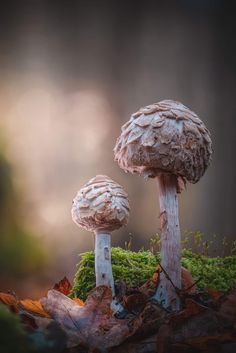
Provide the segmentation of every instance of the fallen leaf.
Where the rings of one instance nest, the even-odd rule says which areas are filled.
[[[143,284],[139,289],[141,293],[142,292],[145,295],[150,298],[155,295],[157,285],[156,284],[152,279]]]
[[[157,285],[159,281],[161,269],[160,265],[158,265],[152,277],[152,280],[156,286],[157,286]]]
[[[181,277],[182,289],[185,293],[192,294],[196,293],[197,289],[197,288],[196,284],[195,284],[192,276],[190,271],[182,266],[181,269]]]
[[[160,273],[161,269],[159,265],[156,268],[155,272],[153,274],[152,278],[142,285],[139,289],[140,292],[145,295],[149,298],[150,298],[155,294],[158,282],[159,282]]]
[[[149,301],[146,305],[142,312],[138,315],[136,316],[132,322],[132,327],[131,324],[132,330],[129,336],[132,336],[132,340],[135,339],[140,340],[140,338],[147,337],[151,335],[152,334],[157,333],[159,329],[165,322],[168,317],[168,315],[165,309],[160,305],[155,302]]]
[[[126,320],[119,320],[112,316],[111,305],[112,296],[111,289],[105,286],[99,286],[92,290],[86,301],[84,307],[77,304],[72,300],[56,290],[50,290],[48,293],[47,298],[42,298],[41,301],[43,307],[60,326],[67,335],[67,347],[71,348],[80,345],[82,345],[91,349],[97,349],[104,350],[114,346],[118,345],[129,335],[130,331]]]
[[[128,311],[137,313],[142,311],[148,299],[148,296],[141,292],[137,292],[139,293],[136,293],[129,295],[123,297],[123,302],[125,309],[129,310]]]
[[[200,337],[196,337],[186,340],[186,343],[192,347],[205,351],[207,348],[207,352],[209,351],[209,347],[218,348],[221,343],[230,342],[232,342],[236,340],[236,336],[235,332],[230,332],[213,335],[211,335]]]
[[[64,278],[54,285],[53,289],[58,291],[64,294],[64,295],[68,295],[71,291],[72,287],[69,281],[66,276]]]
[[[213,288],[207,288],[207,291],[210,297],[215,300],[219,300],[222,296],[224,294],[219,291]]]
[[[189,307],[185,313],[180,313],[176,315],[174,323],[172,318],[170,319],[170,323],[172,326],[172,333],[170,339],[172,344],[190,342],[202,338],[204,341],[204,337],[211,336],[217,336],[225,333],[228,324],[223,321],[217,314],[214,310],[206,307],[202,310],[200,308],[196,303],[190,303]]]
[[[126,285],[126,284],[123,280],[119,280],[119,281],[115,286],[116,299],[121,302],[123,297],[126,293],[127,290]]]
[[[44,310],[40,302],[36,300],[27,299],[23,300],[18,300],[14,295],[6,293],[1,292],[0,295],[0,302],[1,302],[11,308],[14,312],[18,312],[22,310],[38,315],[45,317],[50,317],[48,313]]]
[[[43,317],[47,317],[49,318],[50,316],[43,308],[40,302],[40,301],[28,299],[24,299],[26,300],[21,300],[18,302],[18,306],[19,308],[32,313]]]
[[[69,281],[66,276],[64,278],[54,285],[53,289],[58,291],[59,292],[65,295],[69,295],[71,291],[72,287]],[[73,298],[73,301],[79,305],[82,306],[84,305],[84,302],[79,298]]]
[[[73,298],[73,301],[77,304],[81,306],[84,306],[84,302],[79,298]]]
[[[167,323],[163,323],[165,324],[161,325],[158,331],[156,338],[156,349],[158,352],[159,353],[163,353],[168,352],[169,339],[171,334],[171,327]]]
[[[171,317],[171,322],[172,326],[178,325],[183,321],[184,321],[190,317],[194,316],[202,312],[207,310],[207,307],[201,305],[192,299],[188,298],[185,301],[185,308],[172,316]]]
[[[197,290],[197,287],[190,272],[190,271],[183,267],[181,267],[181,273],[182,289],[181,294],[186,297],[186,294],[195,294]],[[159,282],[160,275],[161,269],[160,265],[158,265],[153,275],[151,280],[147,281],[144,285],[142,285],[139,289],[141,292],[149,297],[151,297],[155,294],[158,282]]]
[[[0,292],[0,302],[1,302],[6,305],[9,306],[12,311],[17,312],[18,310],[17,305],[18,307],[18,301],[16,297],[14,295],[6,293]]]
[[[219,314],[222,318],[230,323],[235,325],[236,323],[236,288],[234,288],[224,299],[222,302],[218,312]]]

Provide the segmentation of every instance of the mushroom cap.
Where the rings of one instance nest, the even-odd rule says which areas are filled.
[[[171,100],[165,100],[142,108],[132,115],[129,121],[122,126],[122,131],[120,136],[117,140],[114,150],[115,158],[121,168],[128,172],[137,173],[146,177],[155,177],[163,173],[170,173],[185,178],[192,183],[196,183],[203,175],[211,160],[212,148],[212,143],[209,131],[204,124],[195,113],[181,103]]]
[[[72,210],[72,219],[77,225],[90,231],[112,231],[121,227],[122,226],[127,224],[130,209],[129,204],[128,195],[121,186],[105,175],[97,175],[84,185],[78,192],[73,201]]]

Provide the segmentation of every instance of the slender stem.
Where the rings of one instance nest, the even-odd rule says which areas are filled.
[[[111,259],[111,236],[109,233],[105,233],[97,232],[95,235],[95,264],[96,282],[96,286],[102,285],[106,285],[111,287],[113,297],[115,294],[114,285],[114,281],[112,272]]]
[[[181,240],[178,213],[178,201],[176,187],[177,183],[176,176],[168,174],[163,174],[157,177],[159,190],[160,211],[161,231],[161,267],[165,270],[160,273],[160,281],[154,298],[160,302],[165,308],[170,308],[173,310],[179,310],[180,306],[180,299],[175,288],[181,289]]]

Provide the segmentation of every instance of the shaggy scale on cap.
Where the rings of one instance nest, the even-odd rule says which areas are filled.
[[[72,210],[72,217],[75,223],[89,231],[112,231],[119,228],[124,225],[126,225],[128,220],[130,207],[129,206],[128,195],[121,186],[105,175],[98,175],[85,184],[78,192],[73,201]]]
[[[114,151],[116,160],[121,168],[127,172],[138,173],[146,177],[155,177],[162,173],[170,173],[185,178],[192,183],[196,183],[203,175],[211,160],[212,148],[212,144],[209,131],[195,113],[181,103],[170,100],[162,100],[164,101],[147,106],[132,114],[130,119],[127,123],[123,125],[121,134],[117,141]]]

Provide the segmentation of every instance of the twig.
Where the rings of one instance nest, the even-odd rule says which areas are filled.
[[[161,269],[165,275],[166,277],[170,282],[174,288],[177,294],[180,295],[178,294],[182,291],[177,287],[176,287],[171,279],[168,274],[162,266],[160,263],[159,265]]]
[[[187,292],[188,291],[198,283],[202,279],[201,277],[196,280],[195,282],[185,289],[184,290],[180,289],[174,285],[173,281],[171,279],[168,274],[165,270],[161,265],[162,264],[159,264],[161,269],[164,273],[166,277],[170,282],[174,288],[177,294],[179,295],[184,292]]]
[[[201,281],[199,280],[203,279],[201,277],[198,279],[191,285],[182,291],[186,291],[185,292],[189,290],[193,287],[199,282]]]

